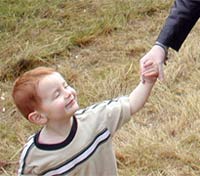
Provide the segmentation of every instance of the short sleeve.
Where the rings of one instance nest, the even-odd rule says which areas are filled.
[[[106,119],[104,119],[107,126],[107,127],[111,133],[112,134],[116,131],[127,122],[130,120],[131,114],[130,108],[129,97],[127,96],[123,96],[125,97],[120,97],[109,101],[106,107],[107,114]]]
[[[75,114],[78,119],[81,119],[82,123],[84,120],[90,128],[95,130],[96,131],[101,131],[107,128],[110,132],[112,136],[116,130],[117,131],[123,124],[130,120],[131,114],[130,108],[129,97],[127,96],[123,96],[121,97],[104,101],[100,103],[95,104],[84,109],[79,110],[76,114]]]

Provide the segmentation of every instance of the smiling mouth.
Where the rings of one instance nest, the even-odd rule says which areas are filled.
[[[74,98],[69,101],[69,103],[64,107],[68,108],[71,108],[75,102],[75,99]]]

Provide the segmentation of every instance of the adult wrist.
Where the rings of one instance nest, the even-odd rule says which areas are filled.
[[[165,66],[166,64],[167,59],[168,61],[168,47],[165,45],[157,41],[156,40],[155,45],[159,46],[163,49],[165,53],[165,57],[163,63],[164,61]]]

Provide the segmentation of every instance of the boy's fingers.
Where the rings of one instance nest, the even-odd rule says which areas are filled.
[[[144,74],[150,72],[159,72],[159,69],[157,64],[153,64],[155,65],[150,65],[147,67],[146,67],[142,70],[142,74]]]
[[[144,68],[148,67],[154,64],[153,63],[151,60],[148,60],[144,62],[143,65]]]
[[[143,76],[148,76],[149,77],[154,76],[158,76],[159,72],[157,71],[159,70],[153,67],[152,69],[152,67],[148,69],[143,72],[142,73]]]
[[[159,73],[155,71],[151,71],[153,72],[147,72],[142,75],[145,77],[152,77],[157,76],[158,78]]]
[[[140,69],[141,75],[140,73],[141,77],[141,80],[144,81],[145,77],[148,77],[153,79],[158,77],[159,73],[158,64],[152,60],[148,59],[142,62],[140,62]]]
[[[142,76],[147,77],[158,77],[158,73],[154,72],[156,73],[147,73],[144,75]]]
[[[143,74],[154,72],[155,72],[155,69],[151,67],[150,68],[143,70]]]

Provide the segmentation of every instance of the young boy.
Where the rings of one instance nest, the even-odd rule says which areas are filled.
[[[29,138],[28,142],[24,147],[20,160],[20,167],[18,173],[20,175],[36,175],[53,176],[57,175],[80,176],[113,176],[117,175],[116,162],[114,151],[112,149],[112,138],[114,134],[125,122],[129,121],[131,116],[141,109],[146,101],[157,78],[158,72],[157,66],[152,61],[145,64],[146,70],[143,78],[146,83],[140,82],[137,87],[133,90],[129,96],[124,96],[93,105],[84,109],[78,110],[79,106],[77,102],[77,98],[76,91],[71,87],[68,84],[60,74],[51,68],[39,67],[25,73],[15,81],[12,95],[15,103],[20,112],[31,122],[43,126],[41,130]]]

